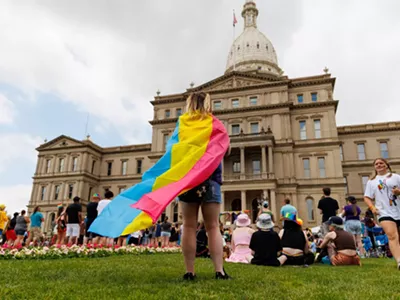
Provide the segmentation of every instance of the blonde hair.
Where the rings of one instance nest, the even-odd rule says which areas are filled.
[[[196,114],[200,114],[201,118],[203,118],[210,113],[211,113],[211,98],[209,94],[204,92],[197,92],[190,94],[187,99],[186,104],[186,111],[189,115],[193,116]]]
[[[380,158],[378,158],[374,160],[373,165],[375,168],[375,164],[378,160],[381,161],[386,164],[387,168],[390,172],[389,176],[387,177],[391,177],[393,172],[390,165],[386,159]],[[375,174],[372,179],[373,180],[375,179],[378,174],[376,170],[375,169]]]

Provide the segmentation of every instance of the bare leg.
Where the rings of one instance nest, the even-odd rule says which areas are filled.
[[[183,218],[184,230],[182,238],[182,252],[183,252],[186,269],[186,272],[194,274],[194,264],[196,253],[196,239],[197,221],[198,215],[199,205],[194,203],[188,203],[182,202],[182,214]]]
[[[388,236],[389,244],[390,251],[391,251],[393,256],[398,264],[400,264],[400,254],[399,235],[397,225],[395,222],[387,221],[383,221],[380,223],[387,236]]]
[[[335,249],[331,243],[329,245],[328,243],[327,249],[328,255],[330,259],[337,254]]]
[[[223,250],[222,237],[219,228],[219,222],[220,204],[216,203],[203,203],[202,206],[202,212],[204,220],[204,224],[208,235],[208,239],[210,254],[214,265],[215,271],[224,274],[223,267]],[[184,234],[187,229],[185,224],[185,229]]]
[[[365,256],[365,250],[362,243],[361,237],[362,236],[358,234],[354,236],[356,241],[357,247],[361,255],[361,256]]]

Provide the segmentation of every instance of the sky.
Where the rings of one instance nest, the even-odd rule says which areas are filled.
[[[72,0],[64,1],[42,0],[2,0],[0,6],[0,202],[6,204],[8,213],[24,209],[30,198],[32,179],[36,165],[37,154],[35,150],[45,139],[50,140],[62,134],[84,140],[88,120],[88,130],[93,141],[102,146],[147,143],[151,141],[151,128],[148,122],[153,116],[151,102],[159,89],[162,95],[184,92],[192,80],[197,86],[224,74],[228,54],[233,40],[233,9],[237,16],[236,37],[243,31],[241,12],[245,0]],[[337,77],[334,98],[340,102],[337,114],[337,124],[341,125],[399,120],[400,103],[397,92],[398,71],[395,67],[400,66],[400,1],[396,0],[287,0],[283,1],[255,0],[259,9],[258,27],[272,42],[277,52],[279,65],[290,78],[323,74],[324,66],[328,67],[332,76]]]

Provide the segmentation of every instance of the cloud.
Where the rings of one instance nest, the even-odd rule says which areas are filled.
[[[37,136],[32,136],[28,134],[10,133],[0,133],[0,139],[2,147],[0,147],[0,174],[4,174],[8,168],[12,168],[14,164],[24,164],[28,163],[32,165],[36,162],[37,158],[37,154],[35,148],[39,146],[43,141],[43,139]]]
[[[14,103],[9,100],[6,96],[0,93],[0,125],[3,124],[9,124],[13,123],[16,112]]]
[[[8,215],[12,215],[15,212],[19,212],[23,209],[27,210],[27,206],[29,202],[30,197],[32,188],[32,186],[28,184],[18,184],[20,185],[4,186],[0,186],[0,194],[3,198],[0,202],[1,203],[6,205],[6,210]]]
[[[400,20],[395,12],[400,11],[400,2],[395,0],[386,0],[383,6],[381,2],[369,0],[361,2],[354,1],[304,1],[300,11],[304,23],[293,33],[291,46],[283,50],[283,64],[286,72],[290,77],[322,74],[323,67],[328,66],[332,75],[337,78],[335,92],[335,99],[340,100],[337,116],[337,124],[354,124],[380,122],[399,119],[398,110],[400,109],[397,90],[397,75],[398,71],[395,66],[400,66],[400,40],[398,34],[400,27]]]

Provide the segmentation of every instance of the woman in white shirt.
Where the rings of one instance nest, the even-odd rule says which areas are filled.
[[[379,158],[374,161],[375,175],[373,178],[368,181],[365,191],[364,200],[365,202],[373,213],[379,216],[378,219],[387,236],[388,236],[390,249],[397,263],[398,268],[400,271],[400,253],[399,234],[398,229],[400,225],[400,175],[392,173],[389,163],[385,159]],[[375,200],[375,204],[374,206],[373,200]]]

